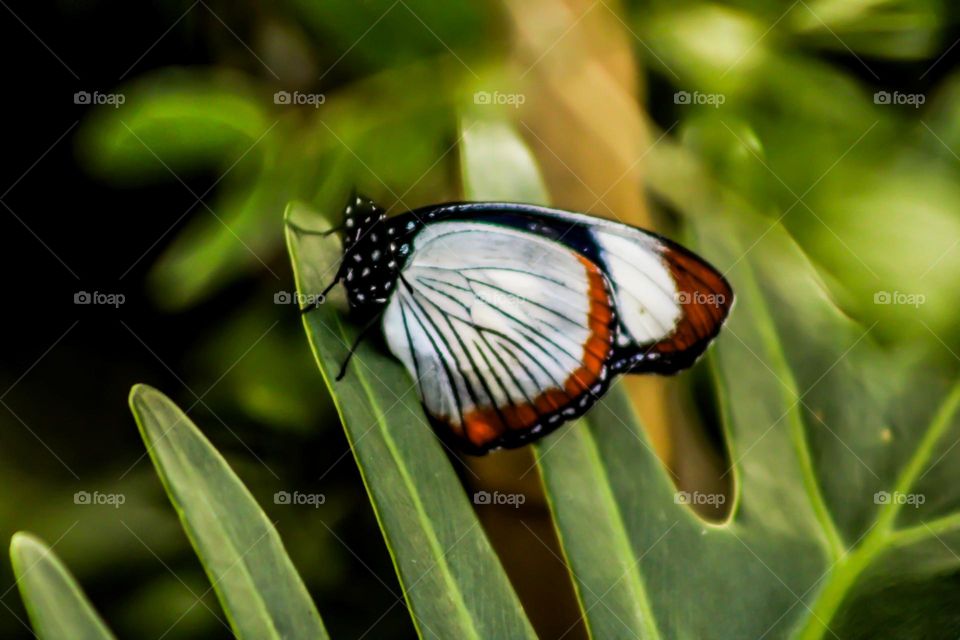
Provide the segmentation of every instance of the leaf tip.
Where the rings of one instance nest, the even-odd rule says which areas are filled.
[[[41,539],[33,534],[25,531],[18,531],[11,536],[10,551],[10,555],[15,574],[19,574],[23,563],[20,561],[31,555],[38,556],[47,552],[47,547]]]
[[[128,398],[128,404],[135,415],[140,414],[146,403],[153,397],[158,397],[166,398],[163,394],[155,388],[145,383],[137,383],[132,386]]]
[[[147,384],[139,383],[132,386],[129,396],[128,403],[143,440],[148,444],[155,438],[160,424],[160,417],[171,407],[176,410],[176,406],[171,399],[162,392]]]

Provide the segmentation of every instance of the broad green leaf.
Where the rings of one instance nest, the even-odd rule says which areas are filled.
[[[35,633],[40,640],[58,640],[64,638],[75,640],[108,640],[114,637],[91,605],[71,574],[47,545],[33,535],[20,532],[12,537],[10,551],[15,576]]]
[[[947,447],[956,440],[958,391],[951,374],[883,352],[870,336],[875,326],[856,322],[838,310],[812,263],[781,227],[750,212],[745,204],[726,197],[720,189],[705,189],[706,200],[685,198],[679,186],[685,179],[710,184],[703,173],[675,171],[668,153],[654,153],[667,171],[652,178],[653,187],[687,213],[699,248],[724,269],[742,295],[727,332],[717,347],[717,370],[739,496],[733,519],[719,534],[739,536],[746,550],[737,563],[766,564],[766,589],[719,577],[737,575],[732,554],[713,572],[729,592],[754,594],[787,590],[788,609],[761,598],[750,606],[771,637],[936,637],[942,620],[924,614],[941,611],[943,603],[927,595],[914,601],[916,616],[902,622],[913,626],[909,634],[893,625],[867,635],[848,622],[871,617],[880,593],[934,587],[948,567],[960,565],[955,556],[938,564],[916,561],[929,556],[934,531],[914,530],[911,544],[904,544],[905,510],[896,497],[923,491],[924,495],[960,506],[951,482],[925,491],[920,481],[938,460],[937,447]],[[913,557],[915,572],[889,573],[890,556]],[[795,539],[800,531],[820,549],[807,549]],[[931,527],[950,526],[932,514],[928,517]]]
[[[136,385],[131,392],[130,404],[151,458],[237,636],[257,640],[271,638],[327,638],[326,630],[273,525],[223,458],[178,407],[159,391],[144,385]]]
[[[534,632],[470,504],[441,443],[427,423],[418,400],[415,385],[399,361],[392,358],[374,338],[361,343],[342,381],[333,380],[359,330],[329,301],[303,316],[307,334],[324,379],[332,394],[397,571],[403,593],[421,638],[533,638]],[[298,291],[305,296],[321,292],[333,277],[341,249],[335,236],[322,237],[303,233],[302,229],[325,230],[330,225],[305,206],[292,204],[287,211],[287,235]]]
[[[703,523],[682,501],[717,498],[678,495],[624,397],[614,390],[585,418],[544,439],[535,449],[560,537],[592,637],[709,638],[937,637],[960,624],[957,614],[945,614],[960,562],[944,541],[960,541],[960,495],[955,482],[936,481],[939,459],[957,438],[960,389],[944,376],[903,365],[877,348],[867,327],[839,312],[804,253],[775,221],[749,213],[745,204],[723,194],[689,157],[664,140],[652,152],[650,183],[658,195],[685,213],[694,246],[726,273],[738,294],[738,302],[711,355],[736,492],[730,520],[720,526]],[[920,496],[938,504],[936,509],[910,508],[895,496]],[[897,595],[911,597],[911,615],[898,617]],[[465,164],[466,172],[492,170]]]
[[[776,363],[779,354],[754,329],[743,277],[736,271],[729,275],[740,298],[727,330],[745,341],[728,336],[721,337],[721,377],[744,400],[742,411],[731,411],[736,427],[731,429],[730,457],[737,462],[737,484],[741,488],[734,521],[718,527],[701,523],[685,504],[677,504],[679,496],[627,406],[606,404],[607,414],[592,412],[585,427],[545,442],[538,453],[549,493],[558,497],[578,485],[602,499],[603,511],[595,509],[594,527],[588,530],[576,505],[557,498],[554,503],[562,539],[587,610],[586,623],[599,638],[627,625],[639,638],[784,637],[805,608],[795,602],[801,594],[808,594],[827,565],[832,536],[820,529],[821,496],[808,499],[809,457],[794,449],[798,435],[797,413],[786,413],[796,395],[788,372],[771,373],[765,364],[753,360],[754,354]],[[587,550],[597,528],[618,544],[600,571]],[[637,593],[647,593],[647,600],[637,599]],[[678,599],[677,594],[697,594]]]

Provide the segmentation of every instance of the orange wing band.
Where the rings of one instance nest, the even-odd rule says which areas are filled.
[[[684,351],[705,340],[709,340],[716,334],[728,313],[733,301],[732,290],[726,280],[710,266],[685,252],[669,248],[665,254],[666,262],[677,288],[677,297],[682,309],[682,318],[672,334],[655,346],[654,350],[663,353]]]
[[[603,374],[613,343],[613,313],[611,296],[603,273],[592,261],[578,254],[578,258],[586,270],[588,278],[589,320],[589,337],[583,346],[582,365],[567,377],[562,389],[551,388],[538,395],[529,403],[513,404],[498,408],[484,407],[472,410],[464,416],[464,435],[476,447],[487,447],[502,435],[506,429],[519,430],[532,428],[546,415],[560,411],[590,389]]]

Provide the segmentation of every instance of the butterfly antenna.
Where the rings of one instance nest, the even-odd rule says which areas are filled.
[[[361,342],[366,338],[369,333],[376,325],[381,315],[379,314],[371,319],[361,331],[350,348],[347,356],[342,364],[339,372],[335,379],[337,381],[342,380],[346,373],[350,361],[354,355]]]

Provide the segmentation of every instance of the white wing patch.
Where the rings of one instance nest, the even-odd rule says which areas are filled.
[[[683,315],[676,284],[667,266],[662,259],[658,241],[654,238],[626,227],[599,227],[592,231],[611,276],[621,322],[634,342],[641,345],[658,342],[672,333]]]
[[[384,334],[391,350],[417,380],[422,401],[433,417],[450,425],[455,433],[481,448],[509,431],[538,430],[562,419],[606,374],[604,365],[612,347],[611,304],[604,277],[596,266],[566,247],[525,232],[486,223],[452,221],[432,224],[414,238],[414,251],[404,268],[383,319]]]

